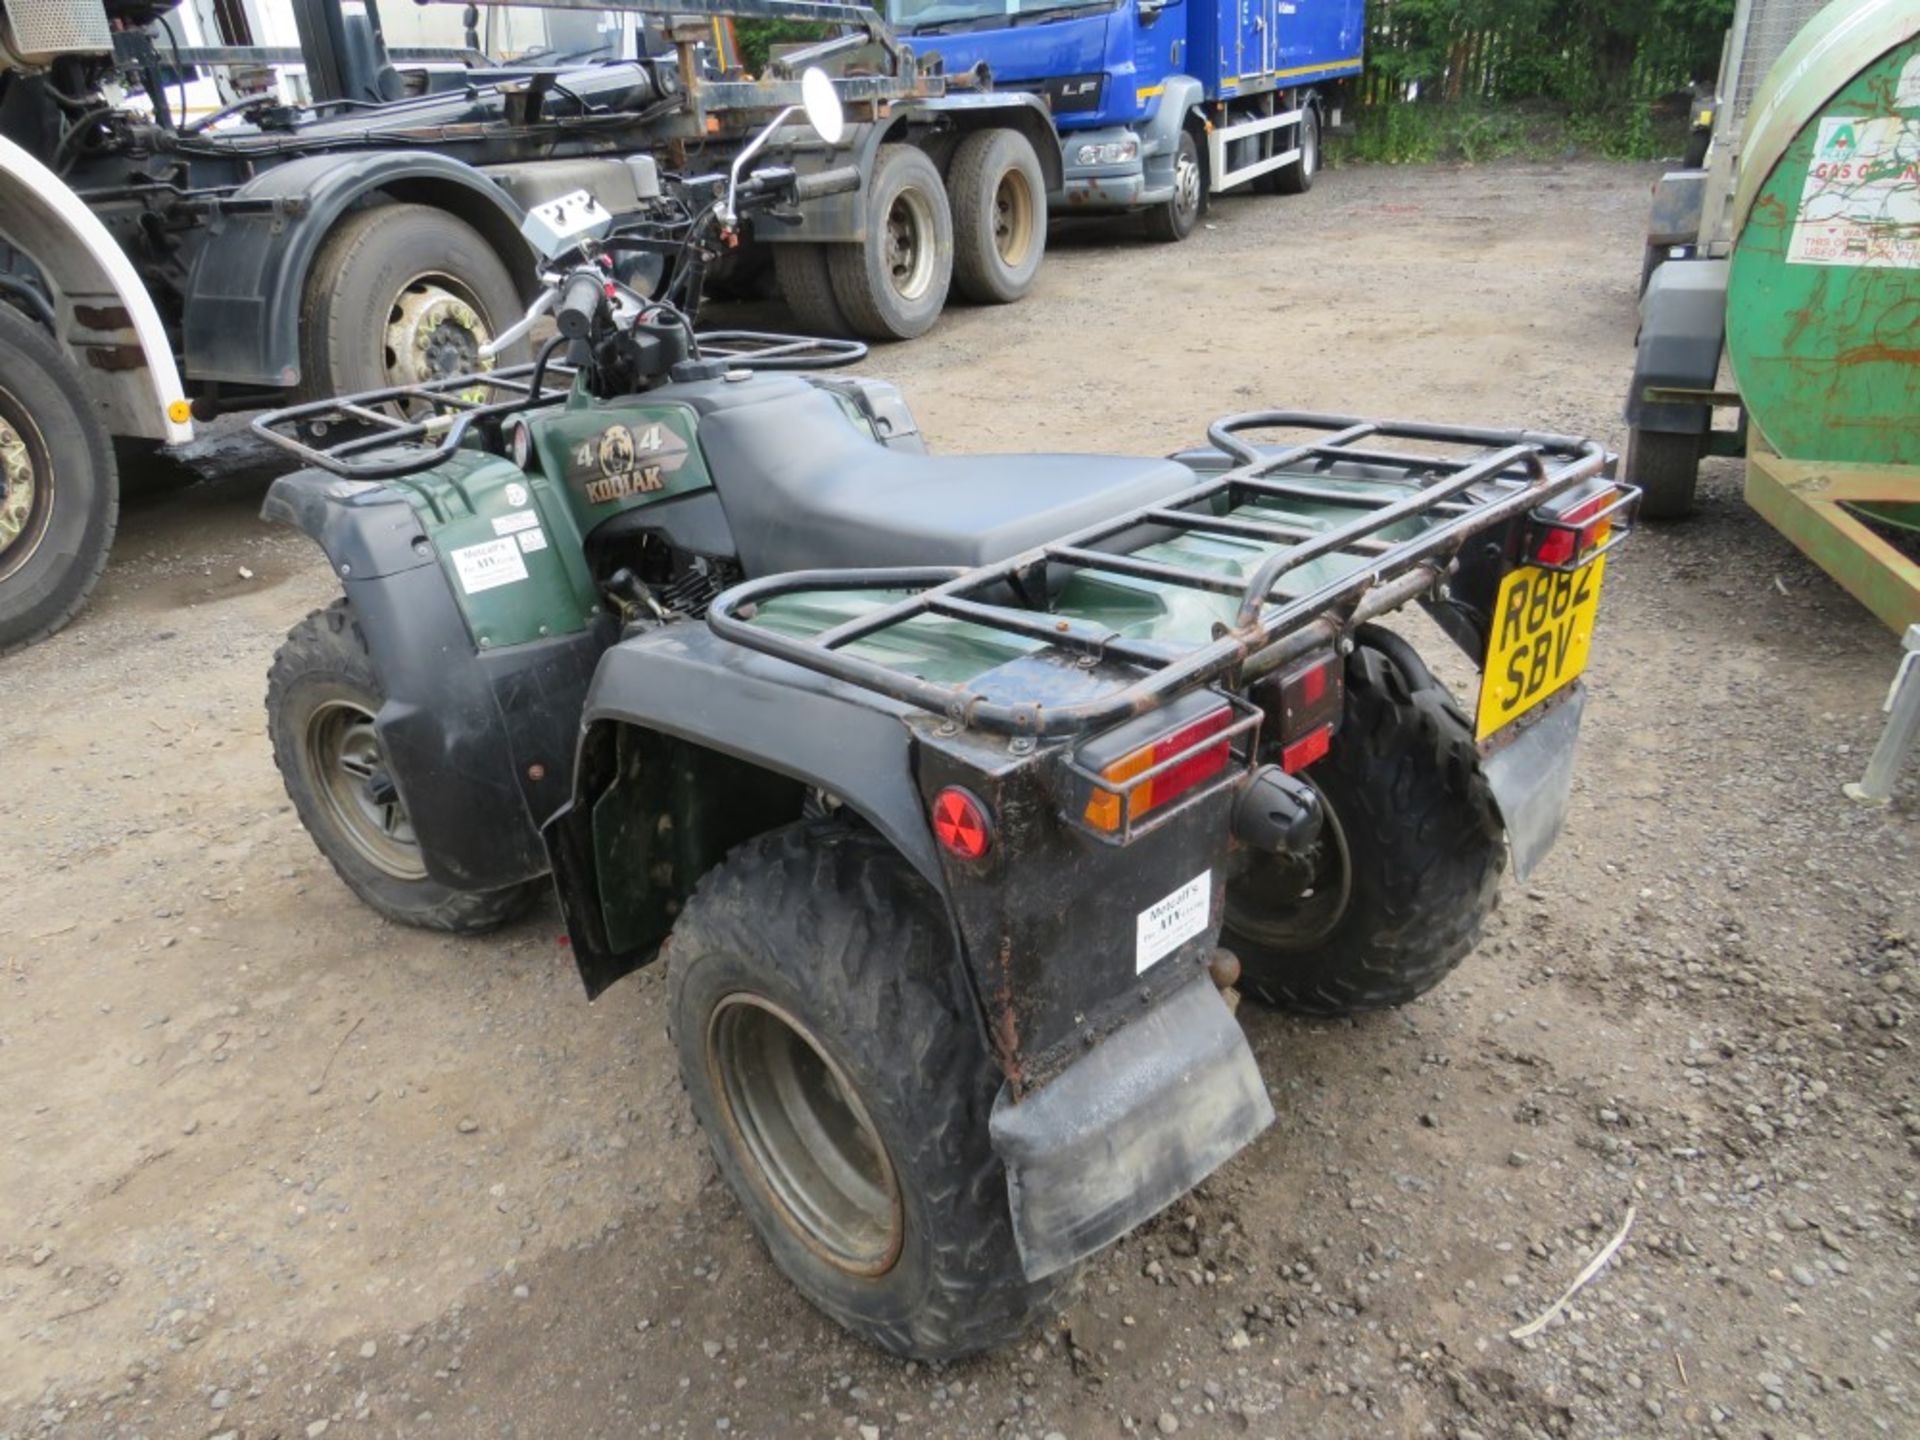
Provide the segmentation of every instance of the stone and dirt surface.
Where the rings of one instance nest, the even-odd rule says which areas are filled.
[[[1697,519],[1639,535],[1609,569],[1572,816],[1558,850],[1526,886],[1508,881],[1487,940],[1446,986],[1402,1012],[1331,1024],[1242,1009],[1279,1122],[1199,1191],[1089,1265],[1079,1299],[1015,1349],[934,1369],[863,1349],[809,1309],[768,1265],[693,1129],[664,1034],[661,975],[646,971],[586,1004],[549,906],[497,937],[462,943],[386,925],[354,902],[298,828],[269,759],[260,700],[279,636],[334,589],[315,549],[256,520],[263,465],[237,442],[203,446],[204,482],[130,502],[107,581],[77,625],[0,669],[9,720],[0,773],[0,1436],[933,1436],[1859,1436],[1920,1434],[1920,828],[1913,775],[1889,811],[1854,807],[1839,792],[1865,760],[1896,651],[1892,637],[1741,504],[1737,464],[1712,465]],[[901,382],[938,448],[1175,449],[1217,414],[1268,404],[1594,433],[1618,444],[1649,170],[1572,164],[1328,173],[1306,198],[1228,200],[1187,245],[1161,249],[1108,229],[1060,237],[1034,296],[1011,310],[953,310],[927,340],[877,353],[868,368]],[[1507,1332],[1549,1305],[1627,1219],[1626,1243],[1553,1325],[1523,1343]]]

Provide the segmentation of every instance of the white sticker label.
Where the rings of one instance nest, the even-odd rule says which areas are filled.
[[[504,585],[526,580],[529,576],[519,547],[510,536],[452,550],[450,557],[464,591],[470,595]]]
[[[524,554],[546,549],[548,543],[543,531],[536,527],[518,532],[517,539],[520,549]]]
[[[1920,161],[1920,117],[1825,117],[1820,120],[1815,151],[1808,169],[1786,256],[1788,263],[1850,267],[1920,269]]]
[[[491,523],[496,535],[503,536],[538,527],[538,517],[532,510],[523,510],[518,512],[494,518]]]
[[[1186,941],[1205,932],[1210,924],[1211,873],[1209,869],[1137,915],[1136,974],[1143,973]]]
[[[509,506],[516,508],[524,507],[528,503],[529,493],[525,485],[519,482],[509,482],[504,490],[504,496]],[[520,435],[526,431],[523,424],[516,431],[516,444]]]

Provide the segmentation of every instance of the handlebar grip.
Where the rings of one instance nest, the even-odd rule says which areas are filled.
[[[575,272],[565,281],[555,312],[556,327],[561,335],[571,341],[586,338],[590,332],[593,319],[604,299],[603,280],[590,272]]]
[[[857,166],[847,166],[803,176],[797,179],[794,186],[796,200],[802,202],[841,193],[857,191],[861,183],[861,172]]]

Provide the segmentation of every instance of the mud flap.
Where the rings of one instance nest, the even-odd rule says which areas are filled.
[[[990,1115],[991,1142],[1005,1164],[1016,1241],[1026,1275],[1032,1280],[1053,1273],[1115,1240],[1178,1198],[1249,1143],[1275,1116],[1246,1038],[1215,986],[1203,976],[1104,1040],[1053,1080],[1015,1105],[1004,1085]]]
[[[1566,694],[1510,741],[1482,760],[1482,769],[1504,824],[1513,868],[1517,878],[1525,881],[1552,847],[1562,827],[1569,802],[1575,748],[1586,696],[1585,685],[1575,682]]]

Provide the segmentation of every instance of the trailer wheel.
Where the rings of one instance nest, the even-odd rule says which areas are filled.
[[[0,655],[37,641],[62,628],[83,605],[107,561],[118,517],[119,493],[113,449],[86,396],[83,379],[63,349],[36,324],[0,302]]]
[[[1047,209],[1045,182],[1036,154],[1027,138],[1015,130],[993,129],[971,133],[957,146],[946,182],[953,218],[954,244],[953,286],[967,299],[982,304],[1005,304],[1018,300],[1031,289],[1045,252]]]
[[[1274,193],[1282,194],[1301,194],[1310,190],[1319,167],[1320,136],[1317,109],[1309,102],[1302,102],[1303,113],[1297,129],[1296,144],[1300,154],[1294,161],[1272,172]]]
[[[1182,241],[1192,232],[1201,211],[1204,183],[1198,145],[1191,131],[1183,128],[1180,134],[1174,169],[1174,193],[1169,200],[1146,214],[1146,230],[1153,239],[1169,243]]]
[[[672,932],[669,1023],[685,1087],[720,1170],[775,1264],[810,1302],[863,1339],[899,1354],[925,1359],[955,1358],[1012,1341],[1053,1304],[1072,1272],[1027,1282],[1015,1248],[1004,1172],[990,1145],[987,1120],[1002,1077],[986,1048],[938,898],[891,847],[870,832],[817,820],[779,829],[745,843],[703,879]]]
[[[914,339],[932,327],[944,307],[954,267],[954,231],[945,185],[930,157],[911,144],[893,143],[880,146],[867,187],[866,234],[860,245],[831,245],[827,253],[835,296],[854,333],[873,341]]]
[[[1302,773],[1321,795],[1325,816],[1320,840],[1306,857],[1262,857],[1228,884],[1223,941],[1242,961],[1242,989],[1257,1000],[1300,1013],[1328,1016],[1399,1006],[1437,985],[1470,951],[1495,900],[1504,856],[1503,834],[1476,763],[1471,729],[1442,685],[1398,637],[1364,636],[1346,663],[1346,710],[1329,755]]]
[[[843,337],[854,333],[835,296],[826,245],[806,243],[781,243],[770,245],[778,288],[800,331],[830,337]]]
[[[492,892],[464,892],[431,880],[403,804],[388,773],[374,721],[386,699],[350,601],[344,598],[311,613],[288,633],[270,668],[266,704],[273,757],[301,823],[345,884],[370,908],[399,923],[446,932],[471,933],[494,928],[524,914],[546,888],[538,879]]]
[[[1692,512],[1702,451],[1702,436],[1654,431],[1632,427],[1621,467],[1625,479],[1643,490],[1639,514],[1650,520],[1682,519]]]
[[[352,213],[329,234],[309,273],[302,310],[301,341],[304,395],[319,398],[418,383],[525,361],[529,350],[524,339],[490,362],[479,359],[478,348],[516,320],[524,307],[507,266],[478,231],[449,213],[423,204],[388,204]]]

